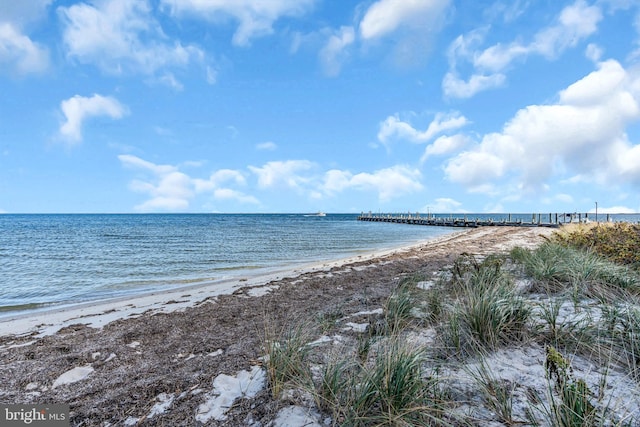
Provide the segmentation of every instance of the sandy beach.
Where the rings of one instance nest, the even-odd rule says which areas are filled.
[[[264,385],[263,360],[265,331],[276,331],[288,324],[317,319],[328,312],[340,309],[344,322],[333,334],[358,335],[363,316],[380,310],[391,291],[401,278],[418,272],[426,276],[437,275],[463,253],[479,255],[506,251],[515,246],[534,247],[554,230],[541,228],[486,227],[466,231],[411,247],[276,273],[270,276],[242,279],[214,288],[200,287],[45,312],[0,321],[0,380],[0,400],[4,403],[69,403],[71,408],[71,425],[95,426],[118,425],[251,425],[255,426],[322,425],[295,399],[274,399]],[[337,339],[330,339],[326,345],[335,345]]]

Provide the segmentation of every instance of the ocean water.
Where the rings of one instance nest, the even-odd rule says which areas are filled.
[[[455,231],[450,228],[360,222],[354,214],[329,214],[325,217],[307,216],[300,214],[165,214],[103,215],[99,214],[77,215],[25,215],[3,214],[0,218],[0,317],[46,306],[63,305],[155,291],[189,285],[211,283],[231,278],[268,272],[272,270],[293,267],[313,262],[338,259],[431,239]]]

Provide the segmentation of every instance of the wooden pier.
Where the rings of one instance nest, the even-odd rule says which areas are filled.
[[[418,213],[414,214],[372,214],[370,211],[367,215],[363,213],[357,218],[359,221],[380,222],[431,226],[464,227],[474,228],[488,226],[542,227],[558,228],[563,224],[574,222],[578,222],[582,223],[590,221],[588,214],[528,214],[524,215],[500,214],[500,218],[479,218],[472,215],[455,216],[451,215],[433,214],[422,215]],[[523,220],[523,216],[528,217]]]

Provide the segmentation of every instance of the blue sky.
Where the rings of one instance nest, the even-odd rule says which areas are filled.
[[[116,0],[74,1],[0,1],[0,213],[117,212],[482,212],[548,212],[583,211],[616,212],[640,212],[640,2],[633,0],[361,0]]]

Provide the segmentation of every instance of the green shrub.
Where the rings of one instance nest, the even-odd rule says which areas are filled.
[[[553,417],[553,425],[561,427],[573,427],[590,426],[595,425],[599,417],[596,407],[590,402],[593,394],[584,381],[581,379],[576,380],[573,375],[572,369],[570,363],[553,347],[549,346],[546,351],[547,355],[545,362],[545,366],[548,378],[554,384],[554,388],[560,399],[555,399],[553,393],[551,396],[551,414]]]
[[[589,227],[582,227],[570,229],[570,231],[553,233],[552,240],[564,246],[583,249],[592,251],[617,263],[631,266],[634,268],[640,268],[640,225],[628,223],[616,223]]]

